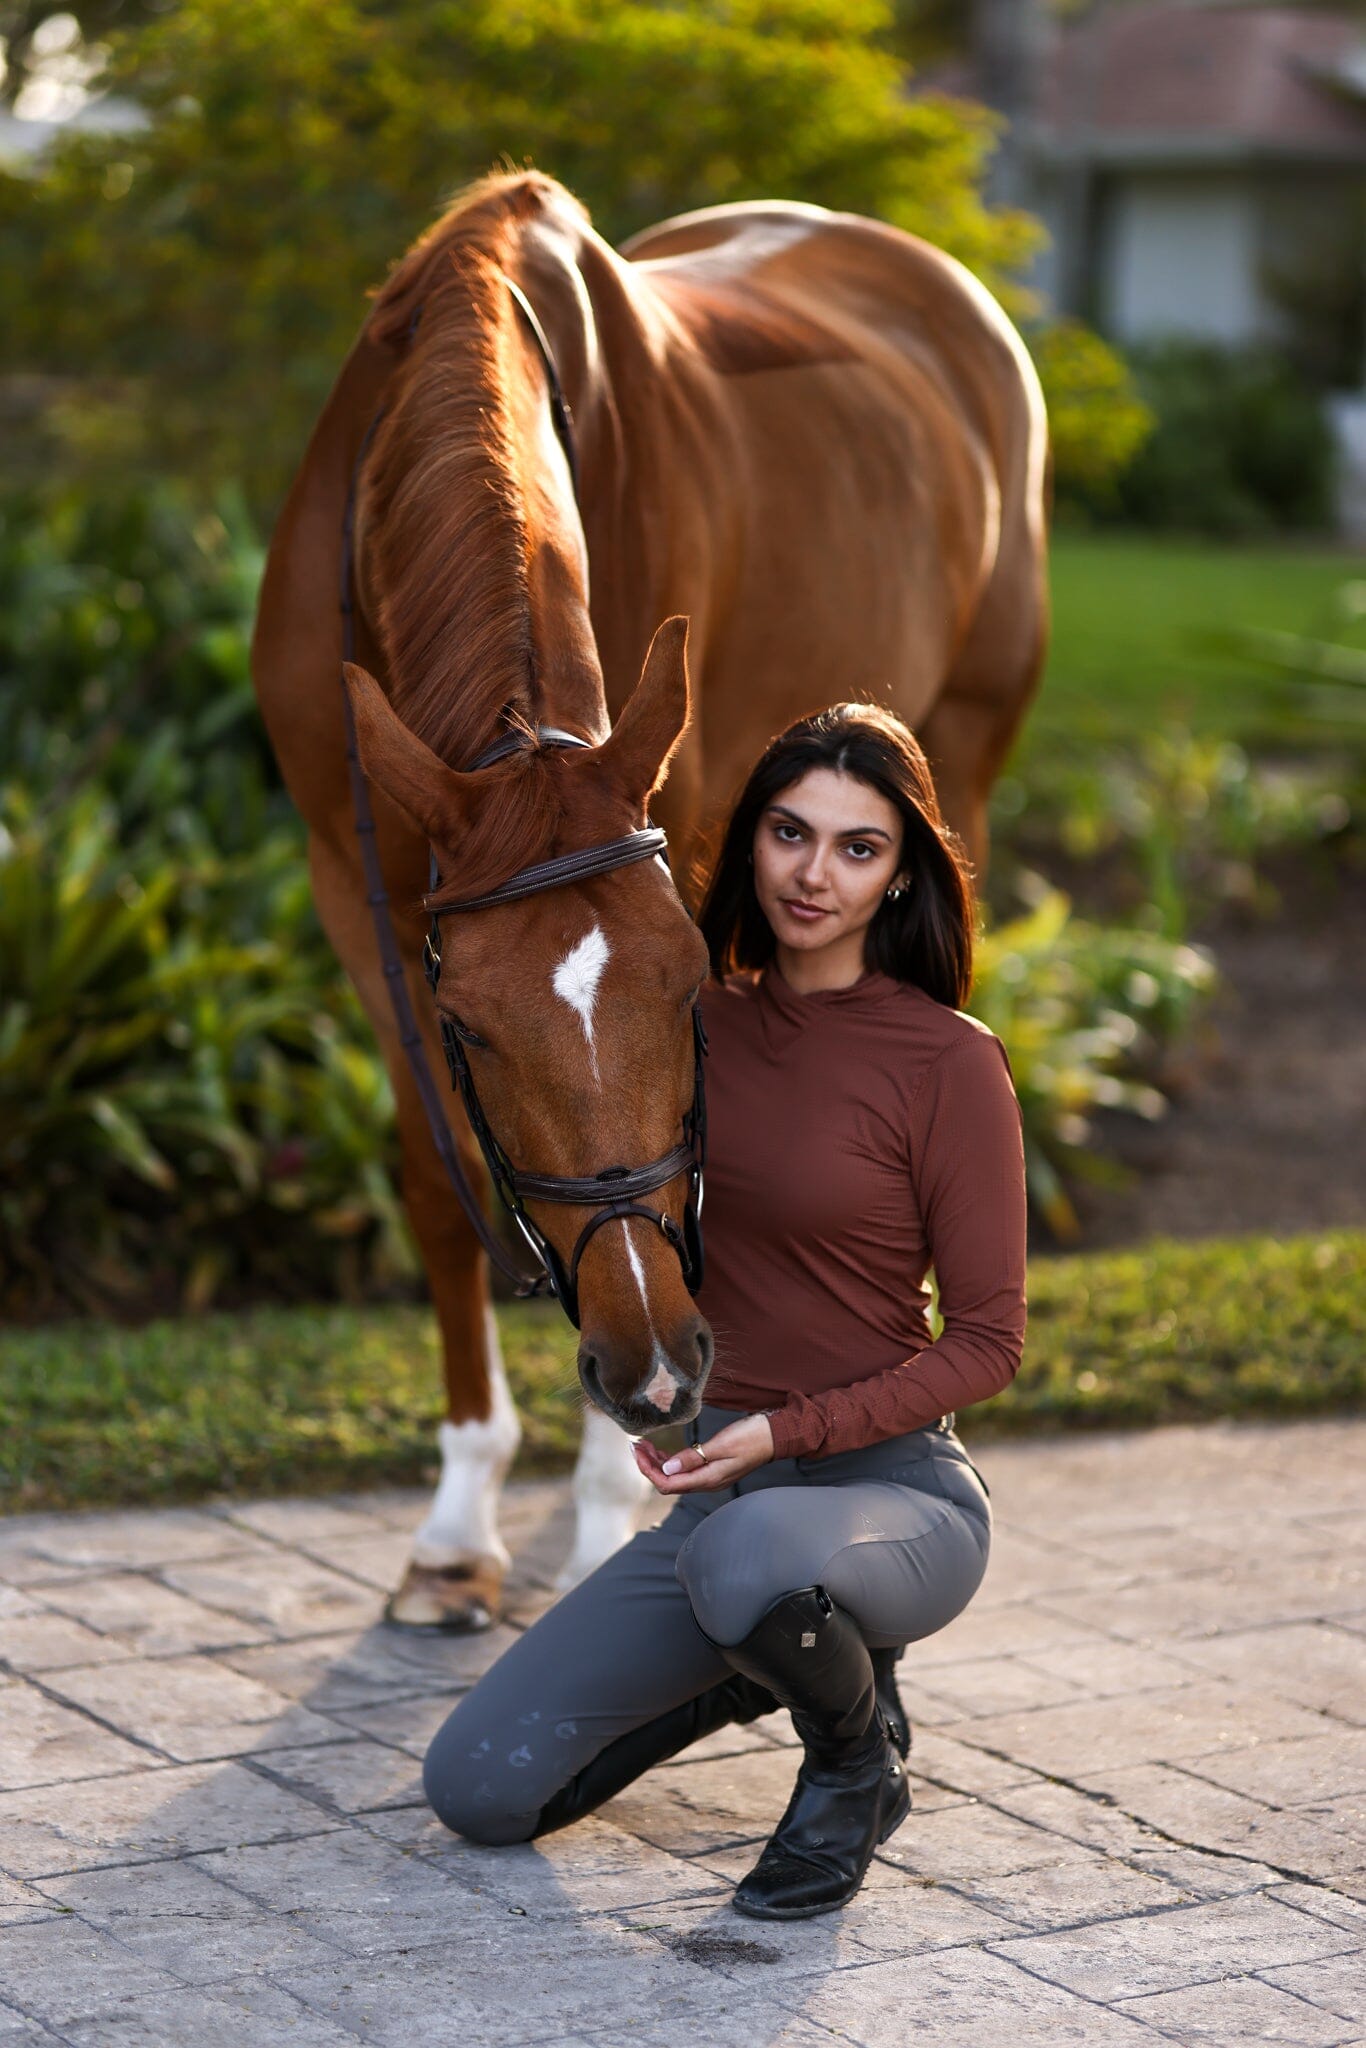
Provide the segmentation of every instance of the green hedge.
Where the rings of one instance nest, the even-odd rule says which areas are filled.
[[[12,1509],[197,1499],[219,1493],[299,1492],[431,1479],[441,1380],[432,1317],[418,1309],[347,1310],[329,1307],[164,1321],[134,1331],[78,1322],[7,1336],[0,1348],[0,1502]],[[1285,1240],[1257,1237],[1182,1244],[1158,1239],[1135,1251],[1038,1259],[1030,1266],[1030,1331],[1022,1371],[1004,1396],[959,1418],[969,1440],[1061,1427],[1135,1426],[1239,1416],[1294,1417],[1360,1408],[1366,1400],[1366,1233],[1336,1230]],[[565,1470],[576,1446],[580,1411],[572,1331],[553,1310],[519,1303],[499,1310],[504,1348],[525,1431],[519,1471]]]

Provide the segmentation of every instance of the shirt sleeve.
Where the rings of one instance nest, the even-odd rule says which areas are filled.
[[[1021,1112],[1005,1047],[994,1034],[976,1031],[939,1054],[915,1092],[908,1114],[911,1176],[936,1274],[943,1327],[938,1340],[891,1368],[850,1385],[814,1395],[794,1394],[770,1418],[776,1457],[821,1456],[868,1445],[931,1424],[944,1415],[988,1399],[1010,1384],[1021,1361],[1026,1323],[1026,1189]]]

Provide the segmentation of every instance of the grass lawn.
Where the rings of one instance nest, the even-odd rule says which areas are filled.
[[[1052,545],[1053,635],[1047,674],[1019,752],[1020,765],[1070,739],[1124,739],[1169,717],[1254,747],[1324,745],[1351,735],[1366,745],[1366,692],[1356,692],[1361,713],[1352,718],[1350,697],[1274,678],[1243,654],[1211,644],[1218,633],[1249,626],[1331,639],[1340,630],[1333,600],[1343,583],[1366,577],[1366,556],[1285,542],[1241,547],[1184,538],[1060,533]]]
[[[440,1396],[432,1317],[422,1309],[328,1308],[167,1320],[134,1331],[78,1322],[5,1336],[0,1364],[0,1505],[13,1509],[186,1500],[222,1493],[298,1492],[430,1479]],[[969,1441],[1056,1427],[1134,1426],[1224,1416],[1301,1416],[1366,1406],[1366,1232],[1335,1231],[1296,1237],[1148,1243],[1139,1250],[1036,1259],[1030,1269],[1030,1325],[1024,1366],[1006,1394],[959,1419]],[[519,1471],[566,1470],[577,1439],[580,1397],[573,1370],[574,1335],[552,1308],[521,1303],[499,1311],[509,1372],[526,1431]]]

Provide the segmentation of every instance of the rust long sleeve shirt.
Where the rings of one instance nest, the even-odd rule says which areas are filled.
[[[776,1456],[824,1456],[912,1431],[1000,1392],[1018,1370],[1026,1324],[1026,1199],[1021,1117],[1006,1049],[986,1025],[907,984],[873,971],[849,988],[798,994],[772,966],[707,983],[701,1000],[711,1051],[707,1064],[708,1136],[705,1205],[706,1275],[697,1302],[716,1335],[716,1358],[703,1398],[716,1406],[770,1411]],[[926,1274],[934,1266],[943,1331],[932,1339]]]

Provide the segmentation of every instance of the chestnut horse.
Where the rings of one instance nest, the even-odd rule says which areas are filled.
[[[531,172],[489,177],[454,204],[402,261],[378,296],[318,421],[270,547],[252,655],[258,696],[285,779],[308,825],[311,875],[322,922],[373,1023],[396,1091],[405,1205],[427,1270],[443,1341],[449,1419],[440,1426],[441,1481],[390,1618],[417,1625],[481,1628],[498,1609],[506,1555],[497,1531],[498,1490],[520,1435],[498,1352],[484,1256],[443,1172],[401,1049],[367,903],[345,760],[337,590],[342,519],[357,470],[353,704],[410,995],[445,1098],[437,1010],[422,983],[423,898],[433,851],[448,895],[487,892],[525,864],[654,823],[668,829],[673,871],[685,888],[707,834],[768,737],[802,713],[851,696],[884,700],[918,731],[947,816],[980,873],[986,857],[985,801],[1036,685],[1045,641],[1043,404],[1024,345],[996,302],[959,264],[918,239],[871,220],[783,202],[721,206],[668,221],[614,252],[558,183]],[[692,1086],[691,1001],[707,964],[699,936],[662,863],[653,860],[447,920],[438,1005],[484,1042],[469,1053],[488,1120],[515,1164],[538,1173],[581,1175],[654,1159],[675,1145]],[[631,1217],[597,1230],[582,1257],[580,1373],[592,1398],[576,1478],[577,1538],[560,1583],[573,1583],[629,1535],[644,1491],[623,1431],[695,1413],[712,1352],[671,1241]],[[545,724],[577,734],[586,748],[527,747],[476,773],[470,766],[498,735]],[[590,1212],[545,1208],[536,1221],[565,1256]],[[579,493],[549,401],[553,364],[572,413]],[[540,317],[548,358],[512,299],[515,283]],[[454,1096],[448,1112],[462,1155],[478,1160]],[[681,1217],[683,1181],[659,1191],[660,1213]]]

